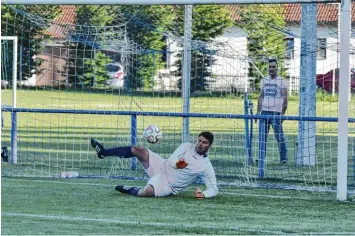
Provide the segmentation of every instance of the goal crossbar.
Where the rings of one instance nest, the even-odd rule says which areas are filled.
[[[142,5],[184,5],[207,4],[271,4],[294,3],[339,3],[341,0],[103,0],[105,1],[97,0],[58,0],[54,1],[32,0],[1,0],[2,4],[38,4],[46,4],[44,5],[52,4],[59,5],[57,4],[70,5],[74,4],[79,5],[83,4],[88,5],[95,5],[99,4],[112,5],[116,4],[125,5],[135,5],[133,4]]]

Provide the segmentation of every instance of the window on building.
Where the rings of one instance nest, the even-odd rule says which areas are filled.
[[[326,38],[319,38],[317,41],[317,58],[320,59],[326,59],[326,53],[327,43]]]
[[[294,39],[292,38],[286,38],[285,40],[286,48],[285,57],[288,59],[294,59]]]

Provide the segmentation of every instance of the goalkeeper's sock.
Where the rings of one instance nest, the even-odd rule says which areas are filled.
[[[103,156],[118,156],[124,158],[129,158],[134,156],[131,150],[131,146],[126,146],[122,147],[118,147],[107,149],[105,149],[101,151]]]
[[[141,188],[135,187],[131,187],[122,185],[118,185],[114,188],[118,191],[122,193],[126,193],[133,196],[138,196],[138,193]]]
[[[128,194],[134,196],[138,196],[138,193],[141,188],[135,187],[131,187],[127,192]]]

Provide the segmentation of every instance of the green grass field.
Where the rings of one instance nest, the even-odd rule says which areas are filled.
[[[187,190],[175,196],[164,198],[141,198],[133,197],[116,192],[113,187],[119,183],[142,186],[145,182],[104,179],[68,179],[64,180],[11,178],[2,178],[2,207],[1,234],[6,235],[96,235],[159,234],[163,235],[180,234],[206,234],[210,235],[231,234],[256,234],[271,235],[292,234],[355,235],[354,215],[355,209],[355,202],[338,202],[334,200],[334,194],[324,193],[312,193],[293,191],[284,191],[269,189],[256,189],[224,187],[217,198],[198,200],[193,197],[193,186]]]
[[[90,137],[94,137],[104,142],[105,146],[126,145],[130,144],[130,116],[63,114],[18,113],[18,165],[2,164],[2,234],[76,234],[80,235],[91,234],[103,235],[108,234],[260,234],[355,234],[355,227],[353,223],[355,206],[351,194],[348,202],[336,202],[335,192],[315,192],[262,188],[243,188],[239,186],[261,184],[335,189],[336,183],[337,139],[337,123],[316,123],[316,138],[317,166],[296,166],[294,160],[296,155],[298,123],[294,121],[285,121],[284,128],[287,138],[290,164],[280,166],[277,144],[271,131],[269,137],[265,179],[258,179],[258,165],[246,165],[244,120],[190,118],[191,142],[201,130],[211,130],[216,134],[216,140],[209,154],[219,180],[221,193],[217,198],[198,201],[192,197],[192,188],[176,196],[144,199],[126,196],[114,191],[114,186],[119,183],[144,186],[145,180],[131,181],[107,177],[125,176],[144,179],[140,165],[135,172],[130,170],[130,161],[113,158],[98,160],[89,144]],[[18,90],[17,107],[30,108],[140,111],[182,112],[182,98],[157,95],[153,97],[123,95],[110,91],[100,93],[53,91],[34,91]],[[148,147],[166,158],[181,142],[181,118],[138,116],[138,144],[146,145],[141,136],[144,127],[150,124],[158,124],[163,130],[164,138],[159,144]],[[216,97],[195,97],[191,99],[191,112],[207,113],[244,114],[243,98],[237,97]],[[317,115],[337,117],[337,103],[327,100],[317,101]],[[11,115],[6,112],[4,117],[5,125],[1,135],[2,143],[10,147]],[[107,178],[94,178],[62,179],[52,178],[62,171],[77,170],[81,176],[98,176]],[[350,190],[355,188],[355,160],[348,158],[348,185]],[[298,100],[290,99],[287,115],[298,115]],[[257,126],[254,124],[253,147],[253,158],[257,156],[258,143]],[[7,90],[1,94],[3,104],[11,104],[11,91]],[[349,132],[349,157],[353,151],[353,133]],[[350,116],[354,116],[355,109],[351,109]],[[26,178],[30,176],[46,178]]]

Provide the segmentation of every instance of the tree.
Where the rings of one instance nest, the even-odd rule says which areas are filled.
[[[248,35],[248,55],[251,61],[249,64],[249,76],[253,78],[252,82],[254,89],[259,89],[259,83],[261,78],[260,71],[265,77],[268,73],[268,64],[267,62],[269,58],[274,58],[278,59],[279,68],[285,68],[284,64],[285,60],[286,45],[284,41],[284,36],[283,32],[285,28],[286,24],[282,14],[281,15],[283,5],[269,5],[262,4],[258,5],[241,5],[239,13],[240,15],[240,20],[236,21],[235,24],[243,29]],[[285,77],[286,75],[286,70],[282,70],[280,74]]]
[[[79,85],[87,87],[91,87],[95,84],[99,85],[103,85],[104,83],[109,77],[106,72],[106,64],[112,61],[109,56],[106,55],[102,52],[100,42],[104,37],[97,29],[104,26],[110,26],[114,22],[116,15],[115,11],[117,7],[108,6],[86,5],[81,5],[76,8],[77,17],[76,18],[76,30],[70,35],[69,48],[69,59],[67,62],[68,74],[69,76],[68,80],[75,86]],[[109,33],[110,28],[104,29],[105,33]]]
[[[87,69],[85,71],[83,80],[86,87],[90,87],[96,84],[99,85],[103,85],[104,83],[108,78],[106,67],[107,63],[111,62],[112,60],[105,55],[105,54],[101,52],[96,52],[93,59],[86,59],[84,63],[85,63]]]
[[[121,9],[122,15],[124,15],[127,21],[127,32],[128,38],[138,45],[137,48],[138,53],[129,57],[129,67],[127,68],[127,79],[131,88],[152,88],[154,85],[154,76],[156,76],[158,70],[164,68],[164,63],[162,59],[163,55],[162,49],[166,44],[163,34],[171,23],[175,18],[175,14],[174,7],[170,5],[166,5],[162,6],[158,5],[143,6],[137,5],[133,5],[129,6],[122,6]]]
[[[52,20],[61,15],[61,8],[57,5],[31,5],[23,6],[25,5],[8,6],[4,4],[1,7],[1,36],[18,36],[18,54],[17,58],[18,64],[18,74],[17,78],[25,80],[29,78],[34,74],[39,73],[39,69],[44,60],[36,56],[43,50],[42,42],[50,37],[45,31],[50,25],[46,23],[38,23],[41,22],[52,22]],[[8,52],[12,51],[13,45],[4,44],[2,44],[2,56],[6,56],[9,61],[12,61],[13,54]],[[8,72],[7,77],[10,81],[12,77],[12,63],[5,63],[4,65],[9,68],[2,68]],[[28,14],[32,14],[38,17],[42,21],[33,22],[28,16]],[[4,48],[5,45],[9,47]]]
[[[208,48],[208,43],[218,36],[222,35],[226,28],[232,25],[232,22],[229,11],[224,6],[214,5],[197,5],[193,7],[192,16],[193,20],[192,25],[192,40],[199,41],[201,46],[198,47],[192,50],[191,55],[191,83],[190,85],[191,91],[201,91],[205,90],[208,83],[208,78],[211,80],[213,76],[210,70],[210,66],[216,61],[214,58],[214,50]],[[181,76],[182,66],[182,60],[178,59],[176,64],[178,68],[177,75]],[[179,6],[179,14],[183,16],[184,14],[184,6]],[[179,30],[180,35],[183,35],[183,28],[181,23]],[[181,78],[179,81],[179,86],[181,89]]]

